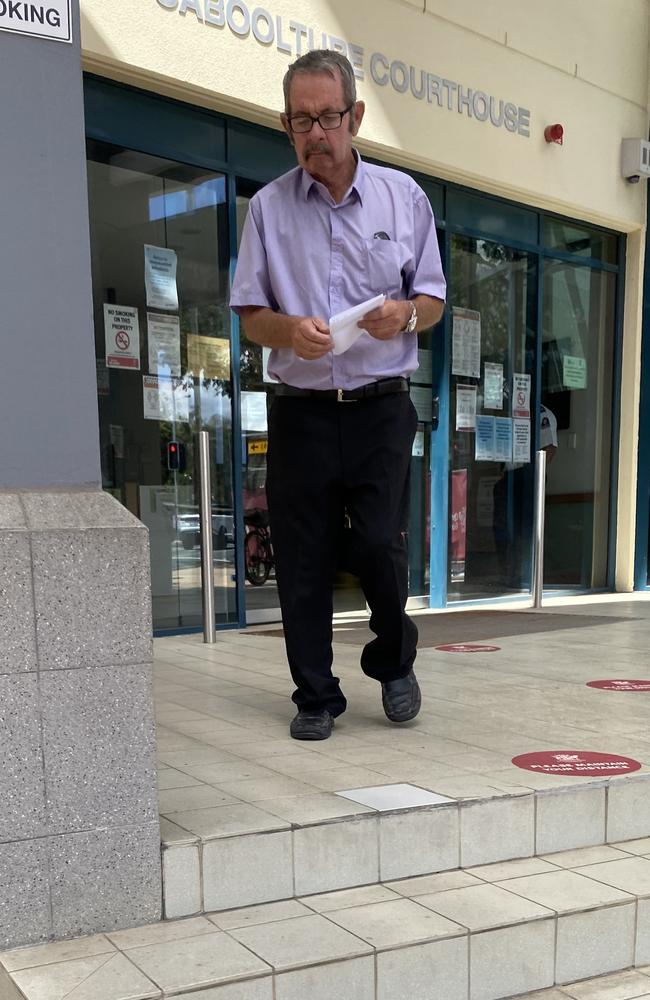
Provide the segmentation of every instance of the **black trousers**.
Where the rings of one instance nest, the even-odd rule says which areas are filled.
[[[416,657],[417,628],[404,611],[408,593],[408,563],[406,533],[408,522],[410,454],[417,423],[417,414],[407,392],[351,402],[339,402],[311,397],[276,396],[269,417],[269,448],[267,458],[267,491],[278,586],[289,666],[296,688],[292,698],[300,709],[328,709],[335,717],[347,708],[338,678],[332,675],[332,638],[333,586],[345,510],[350,515],[354,565],[371,612],[370,627],[376,637],[364,647],[360,663],[365,674],[381,682],[406,676]]]

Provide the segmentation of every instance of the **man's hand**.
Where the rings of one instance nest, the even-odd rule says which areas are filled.
[[[305,360],[317,360],[332,350],[333,343],[327,323],[319,317],[302,317],[297,320],[291,331],[291,341],[293,349],[297,356]]]
[[[411,305],[409,300],[393,300],[387,299],[383,306],[379,307],[364,315],[358,326],[369,333],[373,337],[379,340],[388,340],[405,329],[411,314]]]

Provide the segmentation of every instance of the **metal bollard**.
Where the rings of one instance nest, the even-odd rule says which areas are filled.
[[[198,445],[200,488],[200,529],[203,629],[204,643],[216,643],[214,584],[211,487],[210,468],[210,452],[209,433],[201,430],[198,434]]]
[[[545,497],[546,465],[546,452],[542,449],[536,452],[535,489],[534,520],[532,596],[534,608],[542,608],[543,584]]]

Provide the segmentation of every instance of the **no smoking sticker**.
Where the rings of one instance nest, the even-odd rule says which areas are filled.
[[[466,643],[460,643],[456,644],[443,644],[435,647],[437,650],[452,653],[467,653],[490,652],[498,651],[502,648],[495,645],[490,645]]]
[[[573,750],[559,750],[524,754],[511,759],[514,766],[541,773],[574,776],[596,775],[607,776],[629,773],[640,769],[641,763],[633,759],[614,754]]]
[[[624,691],[629,692],[650,691],[650,680],[624,679],[608,679],[604,680],[599,680],[588,682],[586,686],[606,690]]]

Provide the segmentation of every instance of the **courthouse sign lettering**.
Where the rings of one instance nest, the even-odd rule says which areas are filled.
[[[72,42],[70,0],[45,0],[45,2],[25,2],[25,0],[0,0],[0,30],[53,40],[68,42]]]
[[[352,63],[357,79],[364,80],[367,69],[373,82],[380,87],[387,86],[397,92],[447,111],[451,111],[525,137],[530,136],[530,111],[514,103],[431,72],[427,68],[417,67],[380,52],[367,53],[364,47],[295,20],[273,14],[269,9],[239,0],[152,0],[161,7],[184,17],[190,16],[208,28],[225,29],[242,39],[251,37],[259,44],[295,58],[314,48],[330,48],[345,54]]]

